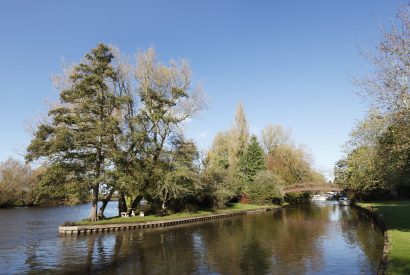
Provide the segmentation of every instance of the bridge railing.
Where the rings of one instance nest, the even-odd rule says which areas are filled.
[[[326,192],[330,191],[334,191],[336,192],[340,191],[340,187],[336,185],[332,184],[327,184],[319,183],[321,184],[315,183],[298,183],[287,187],[283,189],[285,193],[300,192],[319,191]]]

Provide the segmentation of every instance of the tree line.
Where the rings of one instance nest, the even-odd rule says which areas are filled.
[[[292,184],[308,182],[324,183],[325,179],[321,174],[312,168],[312,161],[310,155],[301,147],[295,146],[291,140],[290,131],[279,125],[269,125],[262,129],[259,140],[256,135],[250,135],[249,127],[243,107],[241,103],[237,108],[233,125],[231,129],[217,133],[205,160],[204,175],[209,185],[213,187],[215,204],[222,205],[228,201],[239,198],[255,204],[266,204],[274,201],[281,203],[284,197],[283,189]]]
[[[249,134],[249,128],[242,104],[238,107],[232,129],[217,134],[209,151],[204,156],[200,153],[194,141],[185,137],[182,124],[206,107],[203,92],[193,83],[191,69],[187,61],[171,61],[167,64],[159,63],[154,48],[138,53],[135,61],[121,53],[118,48],[100,43],[83,57],[81,62],[64,69],[62,74],[55,77],[54,82],[60,94],[59,102],[50,107],[47,119],[38,123],[25,157],[27,163],[35,164],[38,168],[33,170],[27,165],[19,164],[22,168],[29,170],[30,179],[20,181],[34,186],[31,202],[39,203],[48,199],[62,202],[79,201],[91,197],[92,210],[89,219],[95,221],[104,218],[104,210],[114,195],[118,198],[119,213],[138,207],[142,199],[148,200],[152,212],[161,213],[172,211],[192,210],[202,207],[223,207],[228,203],[240,199],[260,204],[283,201],[283,187],[295,183],[309,181],[324,181],[323,177],[311,167],[311,160],[305,150],[294,145],[290,138],[290,133],[281,126],[270,125],[263,129],[260,138]],[[0,173],[0,185],[6,176]]]
[[[358,85],[360,94],[370,106],[366,117],[355,126],[346,145],[346,156],[337,162],[335,168],[335,181],[353,197],[359,199],[408,197],[410,193],[410,50],[410,4],[399,7],[398,15],[398,24],[393,26],[387,31],[382,31],[382,38],[375,51],[365,54],[372,66],[369,73],[354,80]]]
[[[63,185],[61,182],[64,179],[53,176],[53,180],[55,184],[43,184],[50,180],[46,178],[52,174],[46,174],[46,167],[41,166],[33,169],[30,165],[23,163],[16,159],[10,158],[0,163],[0,207],[36,206],[46,206],[64,204],[66,205],[84,203],[89,200],[88,190],[84,188],[80,188],[73,181],[65,181]]]

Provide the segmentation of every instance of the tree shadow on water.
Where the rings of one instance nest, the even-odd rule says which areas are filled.
[[[243,247],[243,251],[240,264],[241,270],[243,274],[268,274],[269,268],[270,268],[270,264],[269,260],[271,256],[268,250],[263,248],[256,239],[252,238],[247,238],[244,242]]]

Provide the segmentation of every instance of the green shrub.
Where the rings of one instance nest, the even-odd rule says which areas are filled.
[[[290,193],[286,194],[285,198],[284,199],[287,203],[294,204],[299,203],[304,201],[308,201],[310,198],[310,193],[306,192],[292,192],[294,193]]]
[[[246,189],[246,194],[252,204],[256,204],[261,205],[268,204],[273,202],[273,200],[282,201],[284,196],[283,189],[283,181],[276,175],[269,171],[260,171],[254,178],[253,182],[247,184]]]
[[[217,167],[210,167],[205,170],[202,176],[203,188],[200,192],[199,197],[202,202],[209,202],[201,206],[205,207],[220,208],[224,208],[225,206],[230,200],[238,195],[237,191],[240,185],[238,179],[235,178],[229,175],[227,171]]]

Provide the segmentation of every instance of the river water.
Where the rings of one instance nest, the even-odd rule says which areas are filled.
[[[58,236],[57,226],[67,220],[76,220],[87,217],[90,209],[90,205],[39,208],[0,209],[0,274],[27,273],[51,274],[70,273],[85,274],[89,273],[112,274],[376,274],[383,247],[383,237],[377,226],[365,215],[350,207],[341,207],[333,202],[293,205],[274,211],[164,228],[145,229],[93,234],[82,236]],[[106,215],[116,215],[116,202],[109,204]]]

